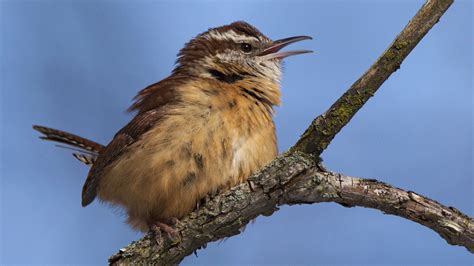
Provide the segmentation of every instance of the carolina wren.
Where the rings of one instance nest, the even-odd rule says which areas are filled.
[[[282,48],[292,43],[312,38],[307,36],[298,36],[273,41],[246,22],[239,21],[231,24],[211,29],[196,36],[180,50],[175,68],[170,76],[141,90],[129,110],[137,112],[134,118],[117,133],[109,144],[105,146],[66,132],[39,126],[32,127],[45,135],[41,138],[70,145],[81,152],[73,155],[91,167],[82,191],[82,206],[88,206],[97,196],[100,200],[124,208],[128,215],[128,222],[132,228],[145,231],[157,223],[169,224],[173,218],[180,218],[193,211],[198,201],[215,192],[227,189],[243,181],[254,172],[268,163],[278,155],[273,117],[273,106],[280,104],[280,94],[281,60],[288,56],[312,52],[307,50],[279,52]]]

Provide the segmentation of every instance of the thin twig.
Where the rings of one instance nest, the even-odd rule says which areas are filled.
[[[453,0],[428,0],[396,38],[389,47],[365,73],[323,114],[317,117],[306,130],[298,141],[289,151],[301,151],[318,157],[327,147],[336,135],[351,119],[376,92],[385,81],[399,68],[403,61],[426,34],[439,20],[453,2]]]
[[[250,178],[247,182],[217,196],[199,209],[186,217],[176,226],[179,236],[176,242],[166,237],[158,244],[150,234],[122,249],[108,260],[113,264],[175,264],[194,251],[212,241],[239,234],[242,227],[259,215],[270,215],[282,204],[296,204],[326,202],[337,202],[347,206],[359,206],[373,208],[414,221],[430,228],[439,234],[451,244],[465,246],[470,252],[474,252],[474,220],[452,207],[446,207],[434,201],[413,192],[407,192],[375,180],[354,178],[334,173],[322,171],[313,158],[320,155],[336,135],[377,90],[388,77],[399,68],[401,63],[422,38],[438,21],[451,4],[453,0],[428,0],[385,52],[369,69],[340,99],[335,102],[327,112],[315,119],[294,147],[283,156],[277,158],[263,170]]]

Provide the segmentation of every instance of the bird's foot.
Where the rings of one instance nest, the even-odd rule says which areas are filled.
[[[172,243],[177,243],[179,240],[179,234],[177,230],[171,226],[167,224],[160,222],[156,222],[151,225],[150,224],[150,229],[154,235],[157,244],[161,246],[164,243],[163,232],[167,234],[168,238],[170,239]],[[180,221],[176,218],[172,218],[173,225],[177,225]]]
[[[204,197],[197,201],[195,210],[197,210],[202,206],[206,204],[218,195],[221,191],[219,190],[215,190],[211,192]]]
[[[182,223],[181,222],[178,218],[173,217],[170,219],[175,231],[178,231],[175,228],[179,227]]]
[[[205,197],[197,201],[196,206],[196,210],[197,210],[202,206],[209,202],[211,200],[211,196],[210,195],[206,195]]]

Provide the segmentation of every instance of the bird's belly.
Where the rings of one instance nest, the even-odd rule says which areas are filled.
[[[158,221],[167,222],[172,218],[181,218],[192,211],[196,206],[197,202],[207,195],[222,189],[226,189],[243,181],[250,175],[273,159],[276,155],[276,148],[273,127],[263,128],[251,134],[241,132],[242,126],[224,129],[209,119],[206,126],[199,122],[194,125],[186,119],[177,118],[177,120],[162,124],[144,134],[141,140],[132,145],[127,153],[123,154],[121,159],[107,169],[99,185],[98,194],[100,199],[124,207],[129,215],[129,222],[132,227],[144,231],[148,230],[148,224]]]

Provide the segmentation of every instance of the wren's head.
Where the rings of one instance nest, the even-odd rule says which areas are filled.
[[[242,21],[238,21],[228,25],[210,29],[205,32],[200,34],[185,45],[178,55],[177,65],[174,71],[176,73],[185,73],[193,76],[209,78],[213,78],[225,82],[230,83],[247,78],[260,78],[271,82],[278,83],[281,75],[281,60],[287,56],[311,52],[307,50],[280,52],[278,51],[289,44],[302,40],[311,39],[309,36],[299,36],[273,41],[264,35],[252,25]]]

